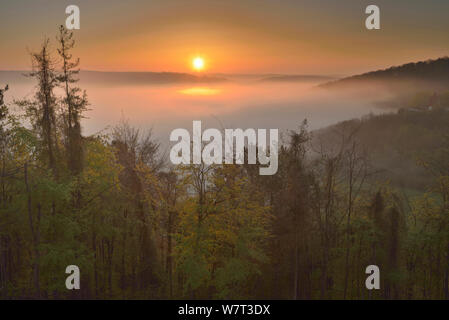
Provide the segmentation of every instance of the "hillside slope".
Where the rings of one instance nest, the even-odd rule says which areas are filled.
[[[417,162],[425,161],[442,147],[444,138],[449,136],[449,111],[441,110],[434,111],[389,113],[378,115],[370,115],[362,118],[345,121],[313,132],[313,145],[323,144],[327,149],[338,149],[341,142],[341,132],[356,132],[356,139],[359,145],[370,159],[373,170],[379,172],[375,176],[375,180],[382,181],[389,180],[393,185],[406,189],[412,189],[422,191],[426,190],[433,178]]]
[[[437,90],[449,87],[449,57],[444,57],[434,60],[430,60],[404,64],[405,65],[391,67],[387,69],[370,72],[341,79],[323,84],[321,88],[334,89],[354,88],[361,85],[380,85],[392,89],[415,89],[418,87],[424,89],[430,89]]]

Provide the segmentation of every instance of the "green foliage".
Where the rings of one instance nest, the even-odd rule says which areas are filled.
[[[35,98],[15,102],[26,111],[22,118],[10,115],[4,101],[5,88],[0,91],[0,297],[6,299],[17,298],[76,299],[152,299],[171,298],[206,299],[252,299],[257,298],[296,299],[384,299],[449,298],[449,149],[448,114],[439,110],[417,114],[389,114],[348,121],[311,134],[305,120],[296,131],[289,131],[279,153],[279,170],[275,176],[260,176],[255,165],[218,165],[168,166],[163,160],[151,132],[143,133],[123,121],[108,134],[83,137],[80,120],[88,104],[87,95],[75,86],[78,63],[69,53],[74,45],[73,34],[61,27],[58,39],[58,51],[62,65],[54,64],[47,40],[39,52],[33,55],[34,71],[30,74],[37,82]],[[373,263],[381,268],[381,290],[369,293],[365,288],[365,268]],[[81,269],[81,290],[69,291],[65,288],[66,267],[73,264]],[[430,97],[426,94],[415,96],[412,104],[421,105]],[[57,86],[64,89],[62,97],[55,94]],[[441,94],[441,104],[447,98]]]

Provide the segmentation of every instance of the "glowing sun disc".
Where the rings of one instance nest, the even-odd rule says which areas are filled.
[[[205,62],[204,64],[204,59],[200,57],[197,57],[193,59],[192,64],[193,69],[199,71],[203,69],[204,69]]]

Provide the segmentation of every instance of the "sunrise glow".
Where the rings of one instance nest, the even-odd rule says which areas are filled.
[[[199,96],[208,96],[215,95],[221,92],[221,90],[219,89],[210,88],[206,87],[192,87],[194,88],[190,88],[177,91],[182,94],[188,95]]]
[[[192,62],[192,66],[194,70],[199,71],[203,70],[204,68],[205,62],[204,64],[204,59],[200,57],[195,57]]]

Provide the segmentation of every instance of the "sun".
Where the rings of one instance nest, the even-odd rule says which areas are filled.
[[[192,66],[194,70],[199,71],[203,70],[205,65],[204,60],[202,57],[195,57],[192,61]]]

